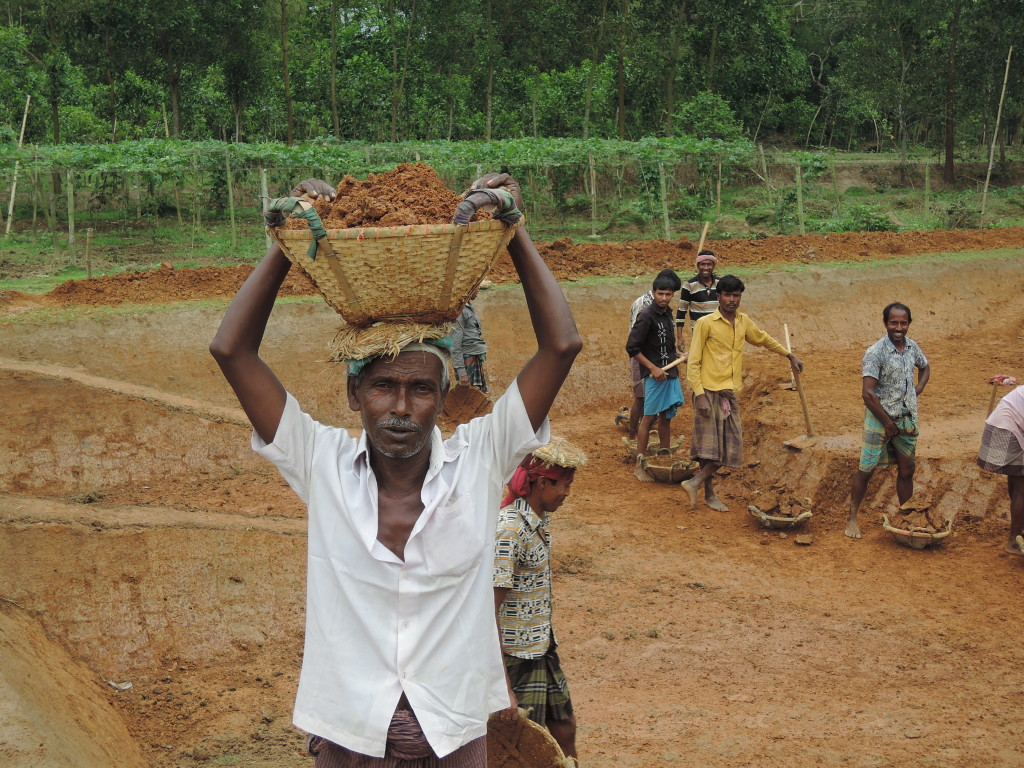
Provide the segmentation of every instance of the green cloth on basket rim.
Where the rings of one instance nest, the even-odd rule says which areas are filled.
[[[281,198],[270,199],[264,215],[270,225],[279,225],[283,222],[284,214],[294,218],[302,218],[308,221],[310,230],[314,237],[307,251],[307,257],[312,260],[316,259],[318,242],[327,236],[327,232],[314,206],[304,210],[300,204],[309,202],[302,198],[293,196]]]
[[[365,358],[357,359],[351,358],[346,360],[346,363],[349,376],[357,376],[369,363],[384,355],[372,355]],[[443,350],[450,350],[452,343],[450,335],[435,339],[424,339],[418,343],[428,344]]]

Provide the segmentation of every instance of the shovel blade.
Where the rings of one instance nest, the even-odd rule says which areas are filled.
[[[813,446],[818,443],[818,438],[806,435],[802,435],[798,437],[784,442],[784,445],[789,448],[800,451]]]

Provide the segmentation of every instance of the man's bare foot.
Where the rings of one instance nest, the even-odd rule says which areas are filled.
[[[697,503],[697,491],[699,486],[693,482],[693,477],[689,480],[685,480],[680,483],[681,488],[688,494],[691,504],[691,508],[695,508]]]
[[[642,455],[638,455],[637,458],[635,468],[635,475],[638,480],[643,483],[651,483],[655,482],[653,477],[650,476],[644,468],[642,462]]]
[[[1004,546],[1004,550],[1008,553],[1019,556],[1024,556],[1024,536],[1017,535],[1013,541],[1009,542]]]
[[[857,522],[855,519],[850,519],[844,532],[846,536],[856,539],[863,538]]]
[[[708,507],[714,511],[725,512],[729,511],[728,507],[715,495],[705,496],[705,502]]]

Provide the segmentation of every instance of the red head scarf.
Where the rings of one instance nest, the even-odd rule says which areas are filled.
[[[574,476],[575,468],[556,465],[547,465],[532,455],[528,455],[522,461],[514,472],[508,484],[508,492],[501,502],[501,506],[506,506],[516,499],[524,497],[530,493],[531,483],[541,477],[546,477],[554,482]]]

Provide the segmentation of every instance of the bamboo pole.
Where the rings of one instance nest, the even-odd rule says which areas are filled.
[[[796,168],[796,185],[797,207],[799,230],[800,235],[806,235],[804,214],[803,199],[802,167],[798,161]]]
[[[19,161],[15,160],[13,171],[13,177],[7,215],[7,221],[5,227],[5,235],[9,235],[11,230],[13,218],[19,165]],[[19,149],[23,146],[23,142],[31,98],[29,94],[26,99],[18,145]]]
[[[91,279],[92,277],[91,252],[91,243],[93,232],[93,228],[86,228],[86,234],[85,257],[87,272],[87,277]]]
[[[591,210],[591,224],[592,226],[591,237],[596,237],[597,202],[596,181],[596,172],[594,160],[592,152],[588,151],[589,172],[590,180]]]
[[[230,153],[226,151],[225,155],[226,171],[226,177],[228,197],[229,214],[231,233],[231,242],[232,254],[237,250],[237,235],[234,200],[232,167],[230,161]]]
[[[839,189],[836,166],[835,158],[831,157],[831,173],[835,202],[835,212],[837,216],[841,208],[841,199]]]
[[[722,158],[719,154],[717,165],[716,201],[716,221],[720,216],[721,211],[722,189]]]
[[[76,265],[75,221],[74,186],[74,173],[72,169],[68,169],[66,173],[68,226],[69,263],[72,265]]]
[[[930,170],[930,165],[927,161],[924,165],[924,213],[927,215],[930,211],[930,195],[931,191]]]
[[[138,171],[133,174],[133,189],[136,206],[136,224],[142,220],[142,204],[141,179],[141,175]]]
[[[38,198],[36,185],[34,181],[35,172],[31,172],[29,173],[32,188],[32,192],[31,196],[32,204],[31,235],[31,242],[34,247],[37,241],[37,227],[38,205]]]
[[[664,237],[666,241],[671,240],[670,226],[667,197],[667,185],[665,177],[665,169],[663,163],[659,163],[659,181],[661,197],[661,202]]]
[[[266,213],[269,202],[269,193],[266,168],[260,166],[259,171],[261,203],[262,212]],[[266,247],[269,251],[272,243],[272,240],[269,234],[265,235]]]
[[[763,145],[759,143],[758,148],[760,159],[763,179],[765,184],[768,205],[772,205],[773,198],[772,189],[770,182],[767,163]]]
[[[1013,48],[1010,46],[1006,62],[1004,77],[997,113],[990,151],[990,155],[984,187],[980,212],[982,218],[985,214],[986,204],[992,169],[994,162],[995,148],[998,136],[1002,110],[1007,86]]]

